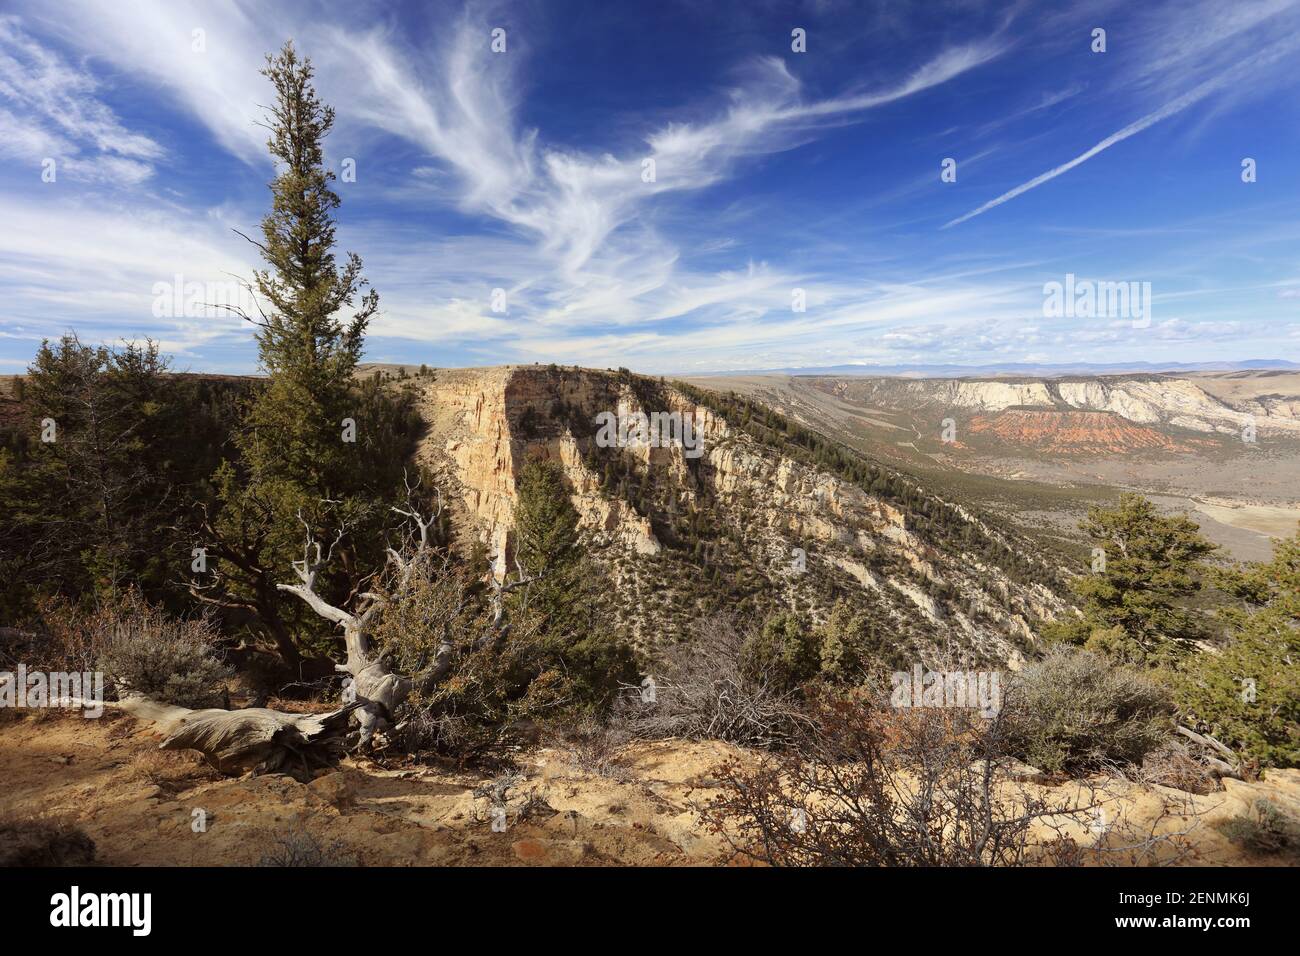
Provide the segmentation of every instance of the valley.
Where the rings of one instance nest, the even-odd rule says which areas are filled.
[[[1089,506],[1128,490],[1153,496],[1167,509],[1193,512],[1208,536],[1238,559],[1259,560],[1269,556],[1271,538],[1290,534],[1300,520],[1300,374],[1287,371],[1248,371],[1049,378],[934,379],[777,375],[710,376],[692,381],[766,401],[802,423],[989,507],[1025,528],[1053,528],[1068,533]]]

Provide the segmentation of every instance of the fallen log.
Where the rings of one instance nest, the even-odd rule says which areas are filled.
[[[158,702],[138,694],[127,694],[117,701],[107,701],[103,704],[155,725],[164,737],[158,749],[169,750],[191,749],[201,753],[213,768],[226,775],[282,772],[306,782],[317,768],[332,765],[343,752],[350,714],[360,705],[351,703],[325,714],[293,714],[257,706],[240,710],[208,709],[197,710]],[[88,703],[70,697],[65,702],[77,705]]]
[[[1209,734],[1201,734],[1181,725],[1176,725],[1177,732],[1207,750],[1218,753],[1224,759],[1203,753],[1202,758],[1217,777],[1227,777],[1239,780],[1243,778],[1239,760],[1236,754]]]

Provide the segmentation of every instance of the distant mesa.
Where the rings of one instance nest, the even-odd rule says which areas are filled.
[[[966,430],[972,434],[989,436],[1001,442],[1056,454],[1078,456],[1127,454],[1140,451],[1189,452],[1200,446],[1214,444],[1203,440],[1180,441],[1156,429],[1131,422],[1111,412],[1008,409],[994,415],[978,415],[966,423]]]
[[[1134,374],[1181,374],[1203,372],[1225,373],[1230,372],[1293,371],[1300,370],[1300,363],[1282,359],[1253,359],[1237,361],[1177,362],[1071,363],[1044,363],[1018,362],[978,365],[936,364],[892,365],[859,364],[773,368],[689,373],[693,376],[793,375],[804,376],[935,378],[962,378],[1017,377],[1056,378],[1061,377]]]

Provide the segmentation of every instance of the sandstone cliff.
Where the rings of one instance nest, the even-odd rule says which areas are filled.
[[[1034,408],[1110,412],[1136,424],[1181,428],[1204,433],[1239,434],[1246,428],[1300,436],[1300,397],[1281,395],[1263,395],[1231,402],[1218,398],[1192,379],[1161,375],[1144,376],[1102,376],[1085,379],[1002,380],[934,379],[917,380],[874,378],[817,380],[821,388],[855,403],[882,408],[911,410],[922,407],[997,412],[1013,408]]]
[[[610,576],[609,600],[618,619],[645,645],[682,638],[699,617],[724,606],[765,613],[785,607],[821,617],[837,599],[847,599],[868,611],[899,652],[946,650],[998,661],[1012,660],[1031,637],[1035,621],[1060,611],[1061,600],[1035,576],[1050,582],[1056,569],[1023,560],[1024,547],[1002,530],[891,475],[883,475],[877,493],[812,462],[799,446],[763,442],[678,387],[625,373],[527,366],[440,371],[418,382],[420,410],[429,427],[420,455],[455,499],[456,526],[464,543],[476,538],[489,546],[500,564],[512,546],[515,478],[529,458],[553,459],[563,467],[593,561]],[[601,412],[679,414],[697,424],[698,458],[681,447],[600,447],[596,422]]]

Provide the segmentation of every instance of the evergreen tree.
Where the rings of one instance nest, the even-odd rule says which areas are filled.
[[[1300,530],[1292,538],[1276,541],[1271,561],[1226,569],[1219,576],[1218,585],[1236,601],[1220,609],[1219,616],[1227,625],[1227,639],[1215,652],[1193,655],[1172,676],[1176,702],[1187,721],[1207,727],[1218,739],[1268,766],[1300,767]]]
[[[320,638],[311,649],[322,651],[336,639],[296,602],[285,602],[275,587],[301,555],[305,521],[317,536],[332,538],[339,527],[348,529],[318,587],[329,600],[341,600],[356,577],[379,563],[383,544],[383,524],[416,428],[409,408],[394,407],[376,380],[359,386],[354,380],[368,323],[378,306],[377,292],[367,289],[359,257],[350,253],[341,265],[335,258],[335,213],[341,201],[331,187],[334,176],[323,165],[323,141],[334,123],[334,111],[319,100],[312,82],[313,68],[288,42],[262,71],[275,87],[275,104],[268,109],[269,150],[276,163],[271,210],[263,220],[258,247],[268,267],[255,272],[257,315],[240,314],[255,325],[260,365],[268,378],[251,403],[235,440],[237,459],[223,463],[214,476],[217,494],[215,513],[202,519],[199,537],[218,563],[211,580],[191,588],[200,599],[251,614],[254,625],[272,636],[282,659],[293,666],[314,632]]]
[[[815,677],[821,665],[820,649],[817,635],[804,619],[791,611],[780,611],[765,620],[761,628],[746,639],[741,653],[741,670],[746,677],[756,682],[764,682],[781,691],[791,691]]]
[[[180,612],[186,605],[176,585],[181,567],[189,562],[191,543],[180,529],[192,500],[210,495],[208,481],[235,416],[235,398],[245,386],[236,380],[206,381],[171,374],[156,345],[88,346],[70,332],[57,342],[43,342],[16,397],[10,425],[0,433],[0,555],[0,619],[17,620],[32,612],[38,594],[59,594],[70,599],[109,598],[132,586],[151,601]]]
[[[532,575],[564,571],[576,561],[578,547],[578,514],[571,501],[562,471],[557,464],[534,460],[522,467],[517,483],[517,503],[515,509],[515,528],[518,556],[525,570]]]
[[[525,465],[518,476],[515,515],[516,555],[526,574],[538,579],[516,595],[511,615],[525,621],[529,615],[539,615],[538,637],[546,655],[572,683],[578,702],[597,705],[609,700],[621,682],[637,683],[637,671],[632,653],[618,635],[601,602],[604,574],[580,547],[579,516],[572,503],[562,470],[556,463],[534,460]]]
[[[874,633],[867,615],[843,599],[836,601],[826,622],[816,629],[816,639],[819,646],[820,674],[828,680],[842,682],[859,682],[868,668],[885,649]]]
[[[255,321],[260,365],[270,379],[252,408],[239,442],[243,458],[255,481],[283,479],[323,498],[352,490],[356,460],[340,437],[344,419],[354,413],[353,378],[361,353],[366,326],[379,305],[376,290],[365,291],[361,259],[350,253],[342,266],[335,261],[335,213],[341,201],[330,185],[335,175],[323,167],[322,145],[334,122],[334,110],[320,102],[313,87],[310,60],[300,60],[290,41],[261,71],[276,88],[276,104],[270,108],[270,150],[279,172],[271,184],[272,209],[262,221],[262,242],[257,244],[270,268],[256,271],[254,284],[260,298],[269,305]],[[356,309],[345,326],[339,315],[359,298]]]
[[[168,500],[174,478],[164,438],[177,423],[175,397],[164,375],[166,364],[154,343],[117,350],[85,345],[72,333],[53,344],[44,341],[29,371],[24,403],[32,434],[43,438],[30,444],[31,461],[21,475],[11,466],[10,480],[22,488],[22,499],[13,503],[9,533],[26,540],[27,576],[42,578],[43,589],[73,596],[91,590],[106,597],[121,593],[129,582],[156,591],[166,584],[159,539],[171,515]]]
[[[1123,662],[1154,665],[1176,658],[1207,633],[1202,615],[1187,604],[1201,589],[1209,567],[1204,562],[1217,548],[1200,535],[1198,526],[1184,516],[1161,516],[1151,502],[1139,495],[1125,493],[1113,509],[1094,507],[1080,527],[1104,556],[1104,565],[1075,579],[1070,586],[1082,605],[1082,617],[1057,622],[1043,629],[1047,638],[1085,646]]]

